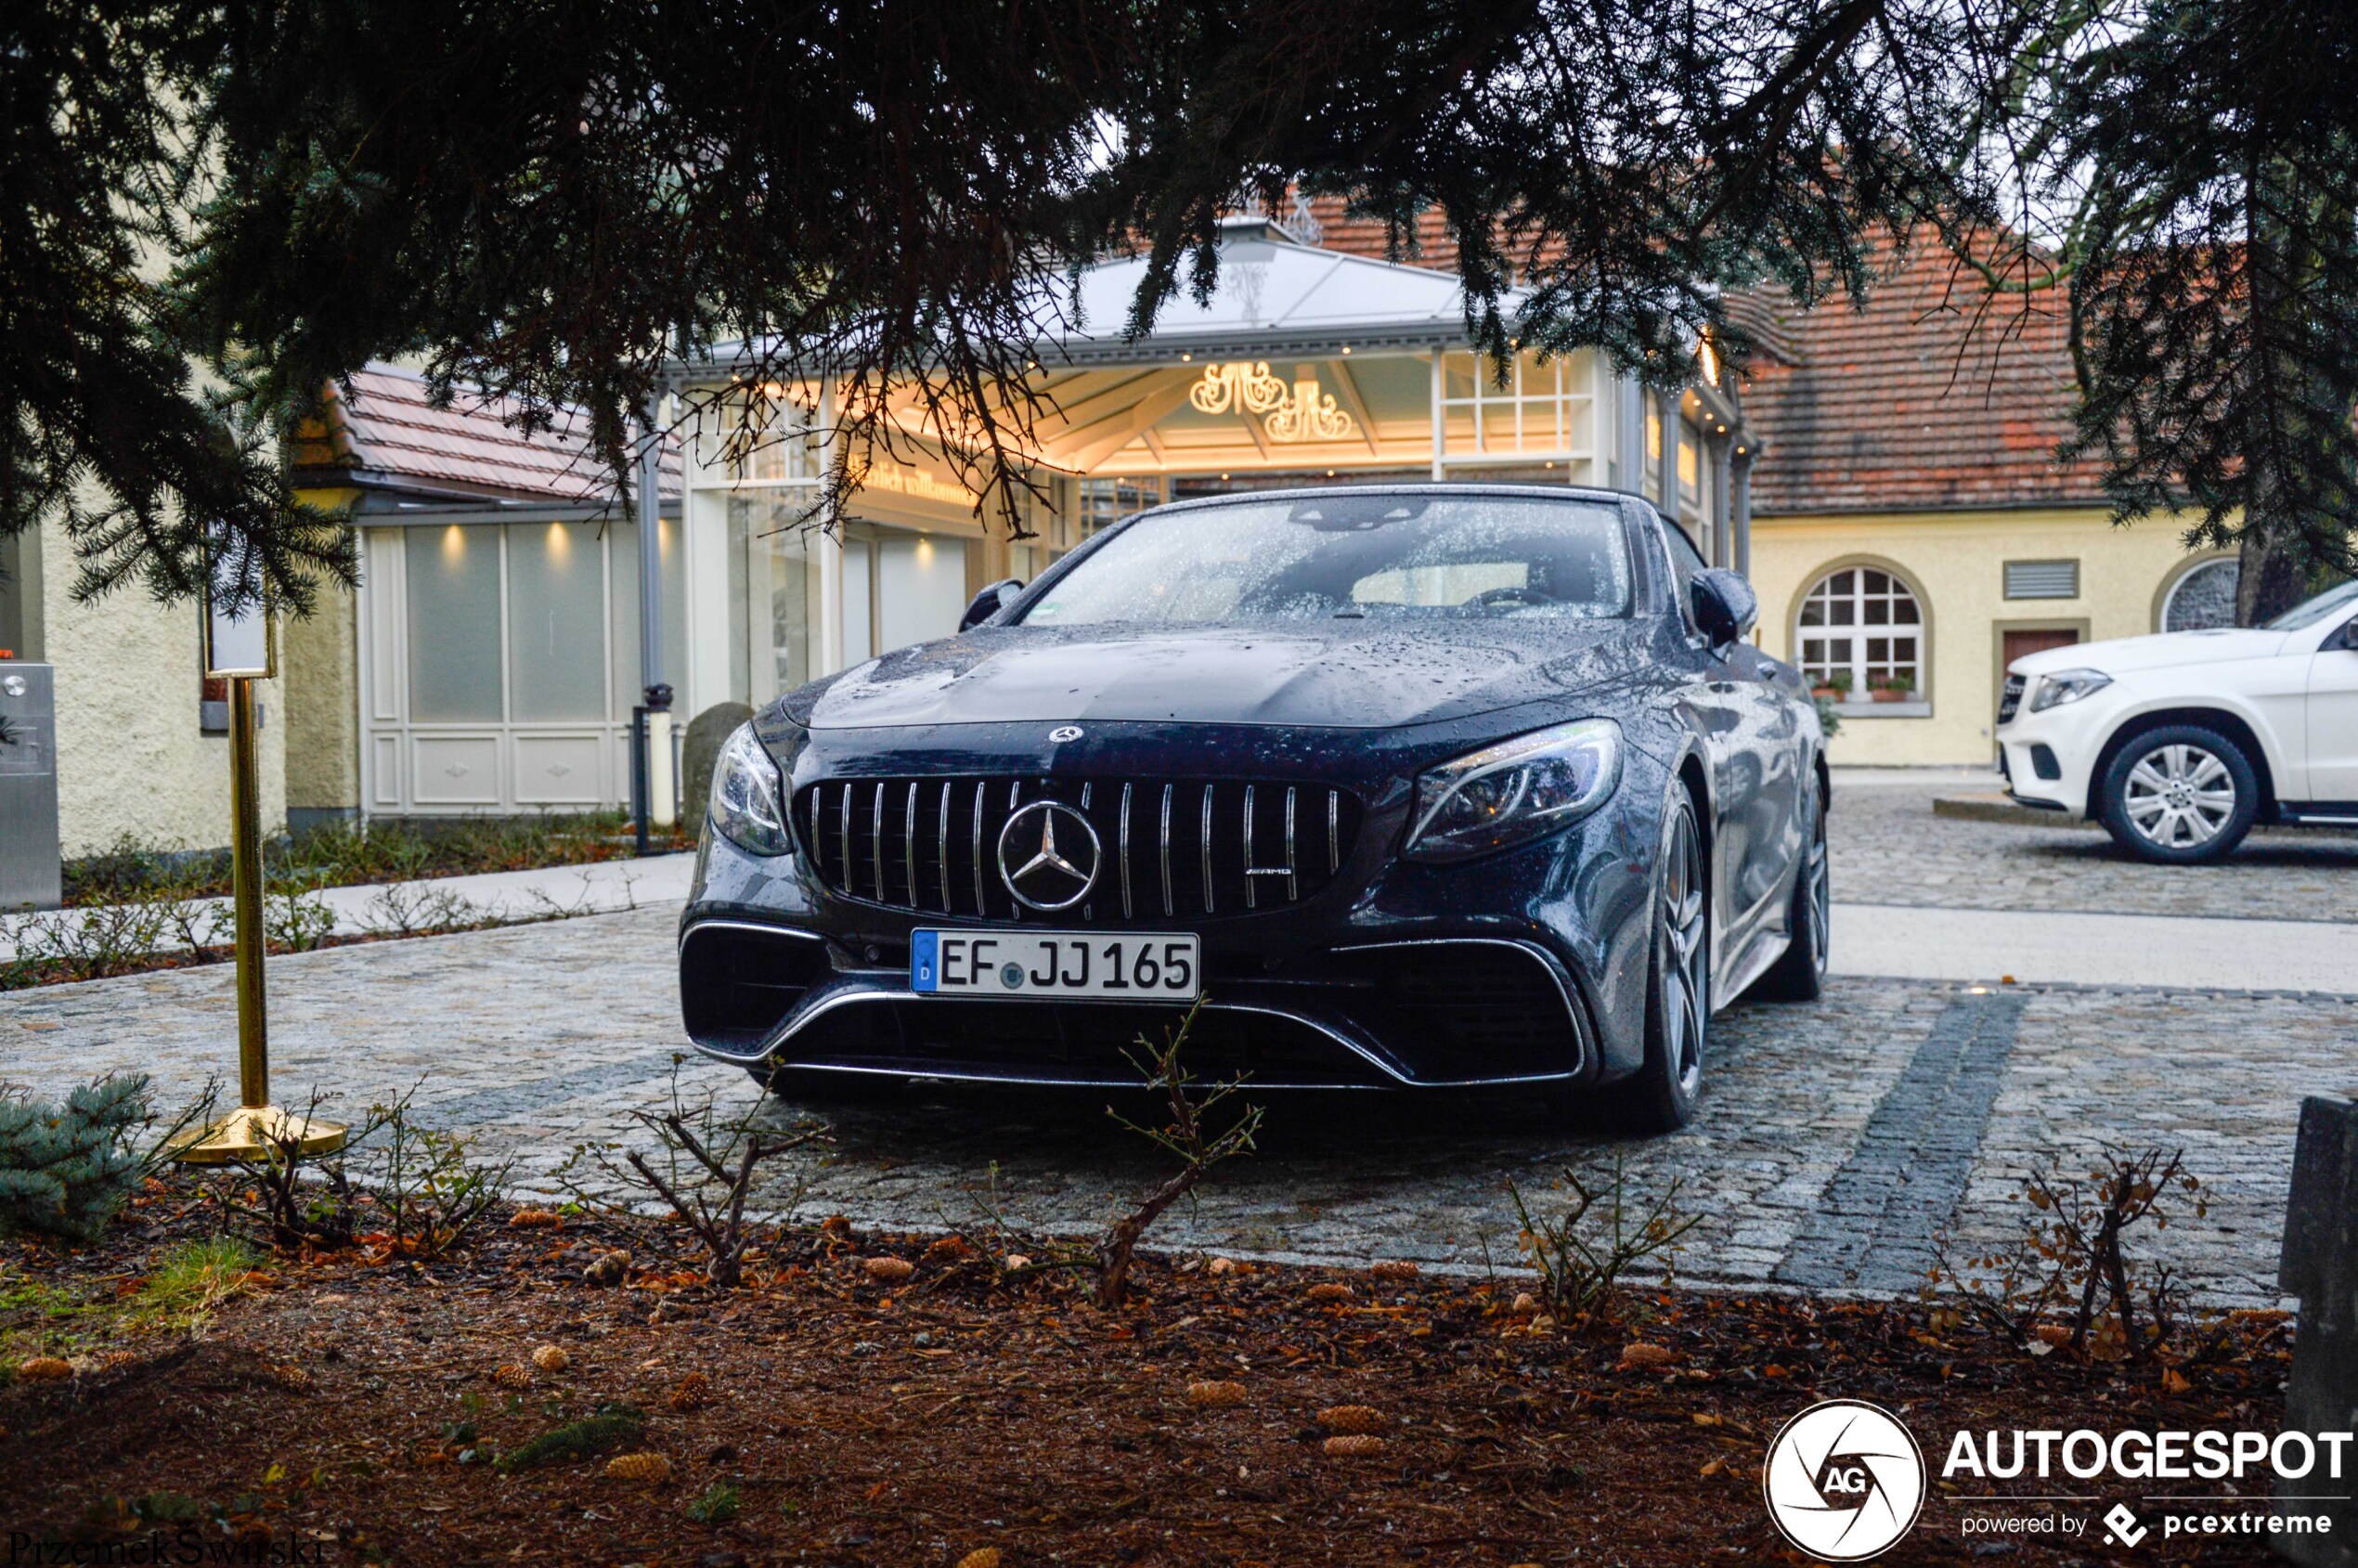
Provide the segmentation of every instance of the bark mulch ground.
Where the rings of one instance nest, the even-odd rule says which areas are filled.
[[[134,1561],[142,1542],[236,1542],[305,1562],[751,1564],[1430,1564],[1802,1562],[1765,1517],[1759,1465],[1777,1427],[1820,1397],[1865,1397],[1900,1414],[1925,1445],[1937,1477],[1922,1522],[1885,1562],[2040,1563],[2128,1558],[2105,1546],[1963,1536],[1960,1499],[1987,1486],[1942,1487],[1939,1445],[1959,1428],[2276,1428],[2287,1333],[2274,1315],[2240,1315],[2215,1355],[2169,1373],[2038,1357],[1964,1329],[1935,1333],[1921,1308],[1653,1290],[1623,1293],[1611,1323],[1571,1332],[1516,1310],[1521,1283],[1168,1259],[1141,1260],[1135,1305],[1108,1316],[1063,1274],[1006,1275],[953,1242],[805,1231],[779,1238],[737,1292],[702,1285],[679,1226],[585,1221],[493,1231],[451,1261],[271,1260],[199,1322],[142,1326],[105,1303],[135,1301],[169,1250],[216,1223],[185,1190],[158,1190],[98,1249],[63,1255],[22,1245],[0,1261],[0,1346],[13,1370],[37,1350],[70,1353],[73,1373],[0,1386],[0,1535],[61,1543],[48,1561]],[[2265,1538],[2162,1544],[2157,1531],[2136,1562],[2260,1562]],[[617,1247],[636,1259],[620,1285],[587,1283],[584,1267]],[[889,1256],[916,1265],[906,1280],[879,1281],[867,1262]]]

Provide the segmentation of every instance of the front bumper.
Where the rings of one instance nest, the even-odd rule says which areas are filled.
[[[2118,680],[2078,701],[2033,713],[2026,705],[1995,730],[2010,795],[2025,805],[2061,811],[2074,818],[2086,818],[2093,794],[2093,773],[2106,741],[2135,700]]]
[[[1204,1080],[1248,1074],[1256,1087],[1383,1087],[1602,1082],[1635,1068],[1641,1049],[1650,884],[1664,780],[1652,761],[1632,750],[1615,799],[1571,829],[1500,854],[1445,867],[1398,860],[1415,769],[1395,758],[1354,761],[1277,732],[1227,737],[1221,762],[1247,776],[1285,771],[1349,788],[1366,810],[1355,841],[1333,883],[1287,907],[1163,916],[1159,906],[1124,921],[1025,915],[1033,928],[1194,931],[1201,940],[1205,1001],[1190,1038],[1189,1069]],[[1141,1034],[1157,1040],[1179,1017],[1172,1006],[916,994],[909,982],[910,935],[918,928],[1003,928],[1007,925],[847,896],[801,849],[771,860],[749,856],[708,830],[680,936],[682,1008],[690,1038],[705,1054],[731,1062],[910,1078],[1117,1086],[1140,1082],[1131,1057]],[[1032,773],[1043,789],[1139,766],[1118,734],[1098,735],[1090,755],[1035,758]],[[794,784],[908,771],[929,753],[905,744],[888,762],[843,755],[797,758]],[[956,759],[971,771],[988,738],[964,734]],[[1445,734],[1428,743],[1445,755],[1462,743]]]

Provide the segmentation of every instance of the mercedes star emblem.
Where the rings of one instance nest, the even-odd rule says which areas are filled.
[[[1100,838],[1085,816],[1070,806],[1053,800],[1038,800],[1012,813],[998,837],[998,863],[1003,883],[1019,903],[1037,912],[1051,913],[1076,906],[1088,895],[1097,879],[1102,853]]]
[[[1051,731],[1048,737],[1052,743],[1062,744],[1077,740],[1082,737],[1084,732],[1082,727],[1075,725],[1065,725]]]

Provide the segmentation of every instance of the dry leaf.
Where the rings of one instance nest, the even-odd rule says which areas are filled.
[[[494,1368],[490,1375],[492,1380],[499,1386],[512,1390],[528,1389],[532,1383],[532,1375],[529,1369],[520,1364],[502,1364]]]
[[[1185,1392],[1187,1402],[1199,1406],[1224,1406],[1241,1404],[1247,1399],[1247,1390],[1242,1383],[1231,1380],[1200,1380],[1188,1383]]]
[[[610,1478],[647,1484],[658,1483],[669,1479],[672,1466],[663,1456],[650,1451],[617,1456],[610,1460],[605,1468],[605,1474]]]
[[[19,1363],[17,1368],[17,1375],[19,1380],[30,1381],[64,1380],[71,1376],[72,1367],[66,1361],[56,1357],[41,1356],[30,1358]]]
[[[1001,1568],[1003,1559],[1001,1550],[994,1547],[984,1547],[970,1552],[959,1560],[957,1568]]]
[[[852,1232],[851,1223],[847,1216],[836,1214],[828,1217],[822,1221],[820,1230],[824,1235],[847,1241],[850,1238]]]
[[[1529,1317],[1536,1313],[1538,1304],[1535,1296],[1531,1292],[1518,1292],[1509,1309],[1512,1315]]]
[[[1353,1292],[1349,1285],[1328,1281],[1311,1286],[1306,1293],[1306,1298],[1313,1302],[1326,1303],[1345,1301],[1352,1298]]]
[[[1700,1469],[1699,1475],[1707,1477],[1720,1473],[1724,1467],[1723,1459],[1715,1458]]]
[[[1389,1419],[1374,1407],[1363,1405],[1346,1405],[1323,1408],[1316,1413],[1316,1423],[1333,1432],[1347,1434],[1362,1434],[1380,1432],[1390,1426]]]
[[[1213,1276],[1226,1276],[1237,1272],[1238,1265],[1234,1260],[1224,1257],[1214,1257],[1207,1266],[1207,1272]]]
[[[1004,1260],[1004,1267],[1010,1272],[1027,1269],[1031,1265],[1032,1260],[1027,1255],[1010,1251]]]
[[[569,1366],[569,1354],[561,1347],[554,1344],[542,1344],[532,1351],[530,1358],[535,1366],[546,1372],[561,1372]]]
[[[562,1226],[563,1217],[555,1212],[535,1208],[522,1208],[512,1215],[508,1223],[510,1228],[545,1228]]]
[[[1415,1262],[1402,1259],[1384,1259],[1372,1263],[1369,1273],[1376,1278],[1390,1281],[1401,1281],[1417,1277],[1420,1269]]]
[[[2071,1329],[2065,1326],[2050,1324],[2040,1324],[2034,1328],[2033,1332],[2037,1340],[2048,1345],[2059,1348],[2069,1345],[2072,1336]]]
[[[706,1374],[699,1371],[693,1371],[684,1376],[669,1397],[668,1403],[672,1409],[680,1411],[692,1411],[702,1407],[708,1399],[709,1380]]]
[[[2174,1367],[2164,1369],[2161,1384],[2164,1391],[2172,1394],[2188,1393],[2193,1386],[2189,1379]]]
[[[1383,1437],[1363,1433],[1331,1436],[1323,1441],[1322,1450],[1328,1457],[1347,1458],[1373,1457],[1383,1453],[1386,1445]]]
[[[866,1259],[862,1264],[869,1278],[882,1282],[892,1283],[909,1279],[915,1271],[914,1265],[903,1259],[888,1256],[878,1256]]]
[[[931,1263],[959,1262],[974,1256],[974,1249],[963,1238],[954,1235],[941,1237],[927,1246],[924,1254],[925,1260]]]
[[[1675,1364],[1678,1358],[1677,1353],[1665,1347],[1642,1341],[1633,1341],[1625,1347],[1619,1365],[1622,1369],[1649,1369],[1665,1367]]]

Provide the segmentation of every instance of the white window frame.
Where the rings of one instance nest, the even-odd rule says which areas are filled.
[[[1870,681],[1875,672],[1906,670],[1912,682],[1911,694],[1901,707],[1922,707],[1928,702],[1929,626],[1923,594],[1910,579],[1885,564],[1854,562],[1833,566],[1819,574],[1796,608],[1792,641],[1795,663],[1813,685],[1838,670],[1849,672],[1852,682],[1848,703],[1872,704]],[[1887,638],[1913,636],[1915,646],[1912,659],[1872,659],[1867,650],[1868,640],[1878,635]],[[1914,621],[1868,621],[1869,605],[1878,603],[1896,608],[1902,600],[1914,610]],[[1870,590],[1866,583],[1870,572],[1886,578],[1890,586],[1887,591]],[[1829,614],[1818,625],[1809,624],[1807,618],[1813,605],[1823,605]],[[1812,658],[1808,645],[1813,639],[1829,644],[1827,656]],[[1835,621],[1832,613],[1837,605],[1846,605],[1852,614],[1848,623]],[[1846,593],[1834,593],[1833,583],[1846,574],[1852,581]],[[1846,655],[1833,658],[1833,649],[1847,641]]]

